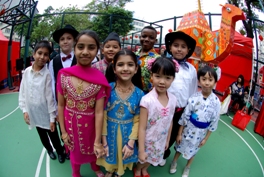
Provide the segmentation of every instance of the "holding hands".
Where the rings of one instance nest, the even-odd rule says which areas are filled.
[[[29,116],[27,112],[25,112],[24,115],[24,119],[26,123],[26,124],[30,125],[30,121]]]
[[[124,156],[123,155],[123,160],[131,156],[132,154],[133,156],[134,150],[133,146],[134,148],[134,142],[136,141],[133,140],[129,140],[127,144],[123,147],[122,152]]]

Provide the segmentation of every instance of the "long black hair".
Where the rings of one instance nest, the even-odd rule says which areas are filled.
[[[132,80],[131,80],[134,85],[142,90],[143,87],[141,79],[141,69],[139,64],[138,66],[137,58],[135,54],[130,50],[125,49],[121,50],[117,53],[116,54],[113,59],[112,64],[111,62],[107,68],[105,75],[109,83],[114,82],[116,82],[116,76],[114,72],[114,68],[116,67],[116,64],[120,56],[126,55],[130,56],[133,60],[136,66],[137,67],[138,67],[137,73],[132,77]]]
[[[237,84],[238,82],[238,78],[242,79],[241,80],[240,84],[242,85],[240,86],[244,86],[244,76],[241,74],[240,74],[237,79]]]

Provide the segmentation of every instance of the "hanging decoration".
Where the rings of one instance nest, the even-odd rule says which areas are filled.
[[[167,30],[171,33],[173,30],[171,29]]]
[[[259,35],[259,40],[262,41],[263,41],[263,36],[261,35]]]

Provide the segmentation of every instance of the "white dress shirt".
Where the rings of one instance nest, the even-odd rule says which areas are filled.
[[[168,90],[170,93],[174,94],[177,99],[177,107],[182,108],[186,106],[189,98],[190,98],[190,96],[197,92],[198,87],[197,76],[197,72],[193,65],[189,64],[191,63],[186,62],[187,65],[188,63],[189,68],[183,64],[180,64],[179,72],[177,73],[175,73],[175,77],[173,82]]]
[[[27,112],[29,116],[30,122],[30,129],[36,126],[42,128],[46,129],[50,129],[50,122],[55,122],[56,112],[56,106],[54,101],[54,97],[53,97],[51,84],[52,84],[51,76],[46,65],[39,71],[34,71],[32,66],[28,67],[24,72],[20,87],[19,94],[19,106],[23,113]]]
[[[52,59],[49,64],[49,70],[51,75],[52,81],[52,92],[54,96],[55,100],[55,101],[57,104],[55,91],[56,78],[54,76],[53,61]],[[73,51],[69,54],[71,54],[71,58],[64,61],[63,62],[62,57],[66,57],[67,55],[61,52],[61,54],[60,52],[61,60],[63,68],[66,68],[71,67],[72,61],[74,56],[74,52]]]

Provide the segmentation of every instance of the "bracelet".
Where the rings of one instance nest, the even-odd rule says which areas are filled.
[[[61,136],[62,141],[63,140],[67,138],[68,136],[68,135],[67,133],[65,137]]]
[[[109,147],[108,146],[108,144],[102,146],[105,148]]]
[[[103,145],[101,144],[98,145],[94,144],[95,147],[101,148]]]
[[[133,150],[135,149],[127,144],[129,143],[126,143],[126,147],[127,145],[128,149]]]

